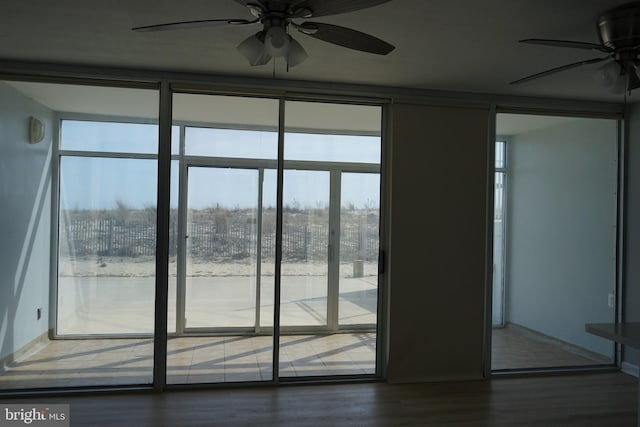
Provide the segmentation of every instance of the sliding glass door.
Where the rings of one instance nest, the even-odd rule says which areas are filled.
[[[329,226],[329,171],[286,170],[284,174],[283,211],[283,258],[281,278],[280,324],[283,328],[292,327],[303,327],[307,330],[318,329],[326,329],[328,320],[329,259],[331,247],[329,240],[330,233]]]
[[[314,376],[374,374],[376,366],[378,294],[380,107],[300,102],[284,102],[287,125],[281,134],[277,129],[280,100],[208,95],[176,94],[174,98],[174,126],[179,128],[177,161],[180,179],[177,237],[177,287],[175,293],[175,334],[169,337],[167,371],[169,384],[275,380]],[[284,146],[284,158],[277,158],[279,140]],[[279,366],[273,366],[274,348],[278,352]],[[278,165],[282,167],[281,188],[278,184]],[[280,269],[275,267],[280,249]],[[349,118],[357,118],[355,125]]]
[[[277,155],[278,100],[243,97],[185,94],[177,93],[173,99],[173,123],[179,130],[176,144],[179,148],[177,159],[180,180],[177,219],[177,285],[175,297],[175,333],[169,336],[167,358],[167,384],[182,384],[273,381],[273,328],[262,328],[262,320],[273,322],[274,314],[275,213],[276,195],[275,170]]]
[[[308,376],[323,377],[370,374],[376,373],[378,296],[379,210],[380,181],[379,177],[381,112],[379,107],[288,100],[285,104],[285,119],[283,173],[283,234],[279,345],[280,353],[279,373],[282,380]]]
[[[258,170],[193,166],[188,168],[186,235],[186,253],[184,291],[184,331],[201,329],[219,331],[239,329],[253,331],[256,324],[256,309],[259,305],[257,289],[257,272],[259,237],[257,230],[259,211]]]

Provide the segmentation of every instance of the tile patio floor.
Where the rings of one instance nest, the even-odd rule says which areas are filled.
[[[0,374],[0,389],[10,389],[145,384],[152,383],[153,344],[151,339],[123,339],[71,339],[51,341],[21,361],[16,363]],[[167,379],[168,384],[183,384],[255,381],[268,381],[272,379],[272,337],[266,336],[241,337],[237,336],[219,337],[190,337],[170,338],[168,342]],[[294,335],[280,337],[280,376],[285,377],[375,374],[375,333],[345,333],[330,335]]]

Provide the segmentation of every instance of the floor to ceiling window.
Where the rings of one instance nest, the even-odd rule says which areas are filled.
[[[22,250],[24,274],[13,296],[0,298],[13,314],[14,323],[3,321],[1,388],[39,388],[151,384],[153,357],[156,232],[155,228],[158,133],[157,121],[158,95],[157,90],[17,82],[1,83],[3,120],[15,127],[11,143],[16,146],[10,160],[26,174],[34,175],[23,184],[23,195],[12,200],[16,242],[29,242]],[[25,119],[41,122],[40,131],[25,132]],[[56,207],[51,228],[51,207]],[[2,247],[10,248],[9,242],[3,239]],[[42,142],[35,136],[43,133]]]
[[[280,345],[281,352],[280,371],[282,377],[369,374],[375,373],[378,282],[378,249],[380,198],[380,135],[381,107],[298,101],[286,101],[285,108],[283,202],[283,236],[291,236],[292,249],[283,251],[280,315],[281,330]]]
[[[283,186],[278,189],[278,99],[176,93],[173,102],[174,126],[179,127],[179,202],[177,230],[178,276],[175,303],[176,334],[168,339],[167,376],[169,384],[210,383],[246,381],[268,381],[291,377],[375,374],[377,317],[380,135],[381,108],[313,102],[286,102],[285,107]],[[282,212],[280,276],[276,276],[276,239],[279,208]],[[273,367],[274,347],[278,354],[279,366]],[[278,191],[282,191],[282,207],[278,208]],[[273,335],[277,323],[281,336]],[[358,118],[355,124],[345,117]]]
[[[11,245],[2,244],[4,270],[16,272],[12,284],[3,284],[2,303],[12,322],[3,321],[0,390],[60,387],[89,387],[149,385],[154,381],[154,360],[166,358],[166,383],[172,385],[270,381],[377,374],[381,132],[382,108],[378,105],[363,105],[242,96],[174,93],[172,104],[169,219],[168,244],[167,353],[155,356],[158,288],[156,270],[158,203],[159,94],[158,90],[23,82],[0,82],[0,111],[14,144],[6,150],[13,162],[0,164],[21,180],[4,223],[12,223]],[[25,118],[33,124],[30,132],[22,126]]]
[[[494,206],[493,228],[494,232],[493,257],[493,281],[492,304],[492,327],[504,327],[504,285],[505,263],[505,249],[506,209],[507,163],[506,165],[507,142],[501,137],[495,144]]]
[[[175,335],[169,337],[167,360],[167,378],[169,384],[212,383],[273,380],[273,331],[264,325],[273,325],[274,310],[275,216],[276,183],[274,171],[277,157],[278,135],[278,99],[186,94],[174,94],[173,109],[173,123],[179,130],[175,145],[179,146],[178,167],[180,182],[176,196],[179,201],[177,220],[178,278],[174,305],[171,299],[169,310],[175,312]]]
[[[615,322],[617,250],[618,162],[618,121],[614,119],[513,114],[504,113],[497,116],[497,131],[501,141],[496,143],[495,188],[493,323],[491,367],[497,371],[595,366],[615,363],[612,343],[585,332],[585,323]]]
[[[85,120],[61,120],[58,270],[57,314],[56,335],[93,335],[152,334],[154,317],[155,211],[157,163],[154,158],[136,156],[142,152],[152,154],[157,148],[157,126],[152,124],[122,123],[110,123]],[[147,270],[142,273],[132,273],[135,268]],[[113,156],[125,154],[126,158]]]

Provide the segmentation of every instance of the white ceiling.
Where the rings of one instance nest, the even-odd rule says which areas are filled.
[[[318,21],[349,27],[372,34],[395,45],[396,49],[386,57],[354,51],[326,43],[295,32],[294,36],[310,54],[307,61],[286,73],[281,62],[276,64],[275,75],[281,79],[359,84],[483,93],[622,102],[621,95],[613,95],[593,83],[591,76],[597,65],[575,69],[517,86],[508,85],[510,81],[546,69],[598,56],[590,51],[518,44],[517,40],[532,37],[598,42],[595,22],[600,13],[627,0],[394,0],[386,4],[347,14],[317,18]],[[34,61],[138,69],[204,73],[270,79],[274,72],[273,66],[250,67],[234,48],[259,28],[231,26],[149,33],[130,32],[130,27],[175,21],[215,18],[251,18],[246,8],[232,0],[115,0],[98,2],[82,0],[3,0],[0,15],[0,60]]]

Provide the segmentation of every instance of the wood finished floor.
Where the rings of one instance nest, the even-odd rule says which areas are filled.
[[[70,404],[71,426],[126,426],[147,427],[178,426],[182,427],[201,426],[425,426],[607,426],[636,426],[637,404],[637,383],[635,378],[621,373],[599,373],[544,377],[508,378],[480,381],[394,385],[382,383],[315,385],[187,391],[171,391],[159,394],[151,393],[40,397],[36,401],[46,404]],[[0,403],[26,403],[34,400],[3,399]]]

